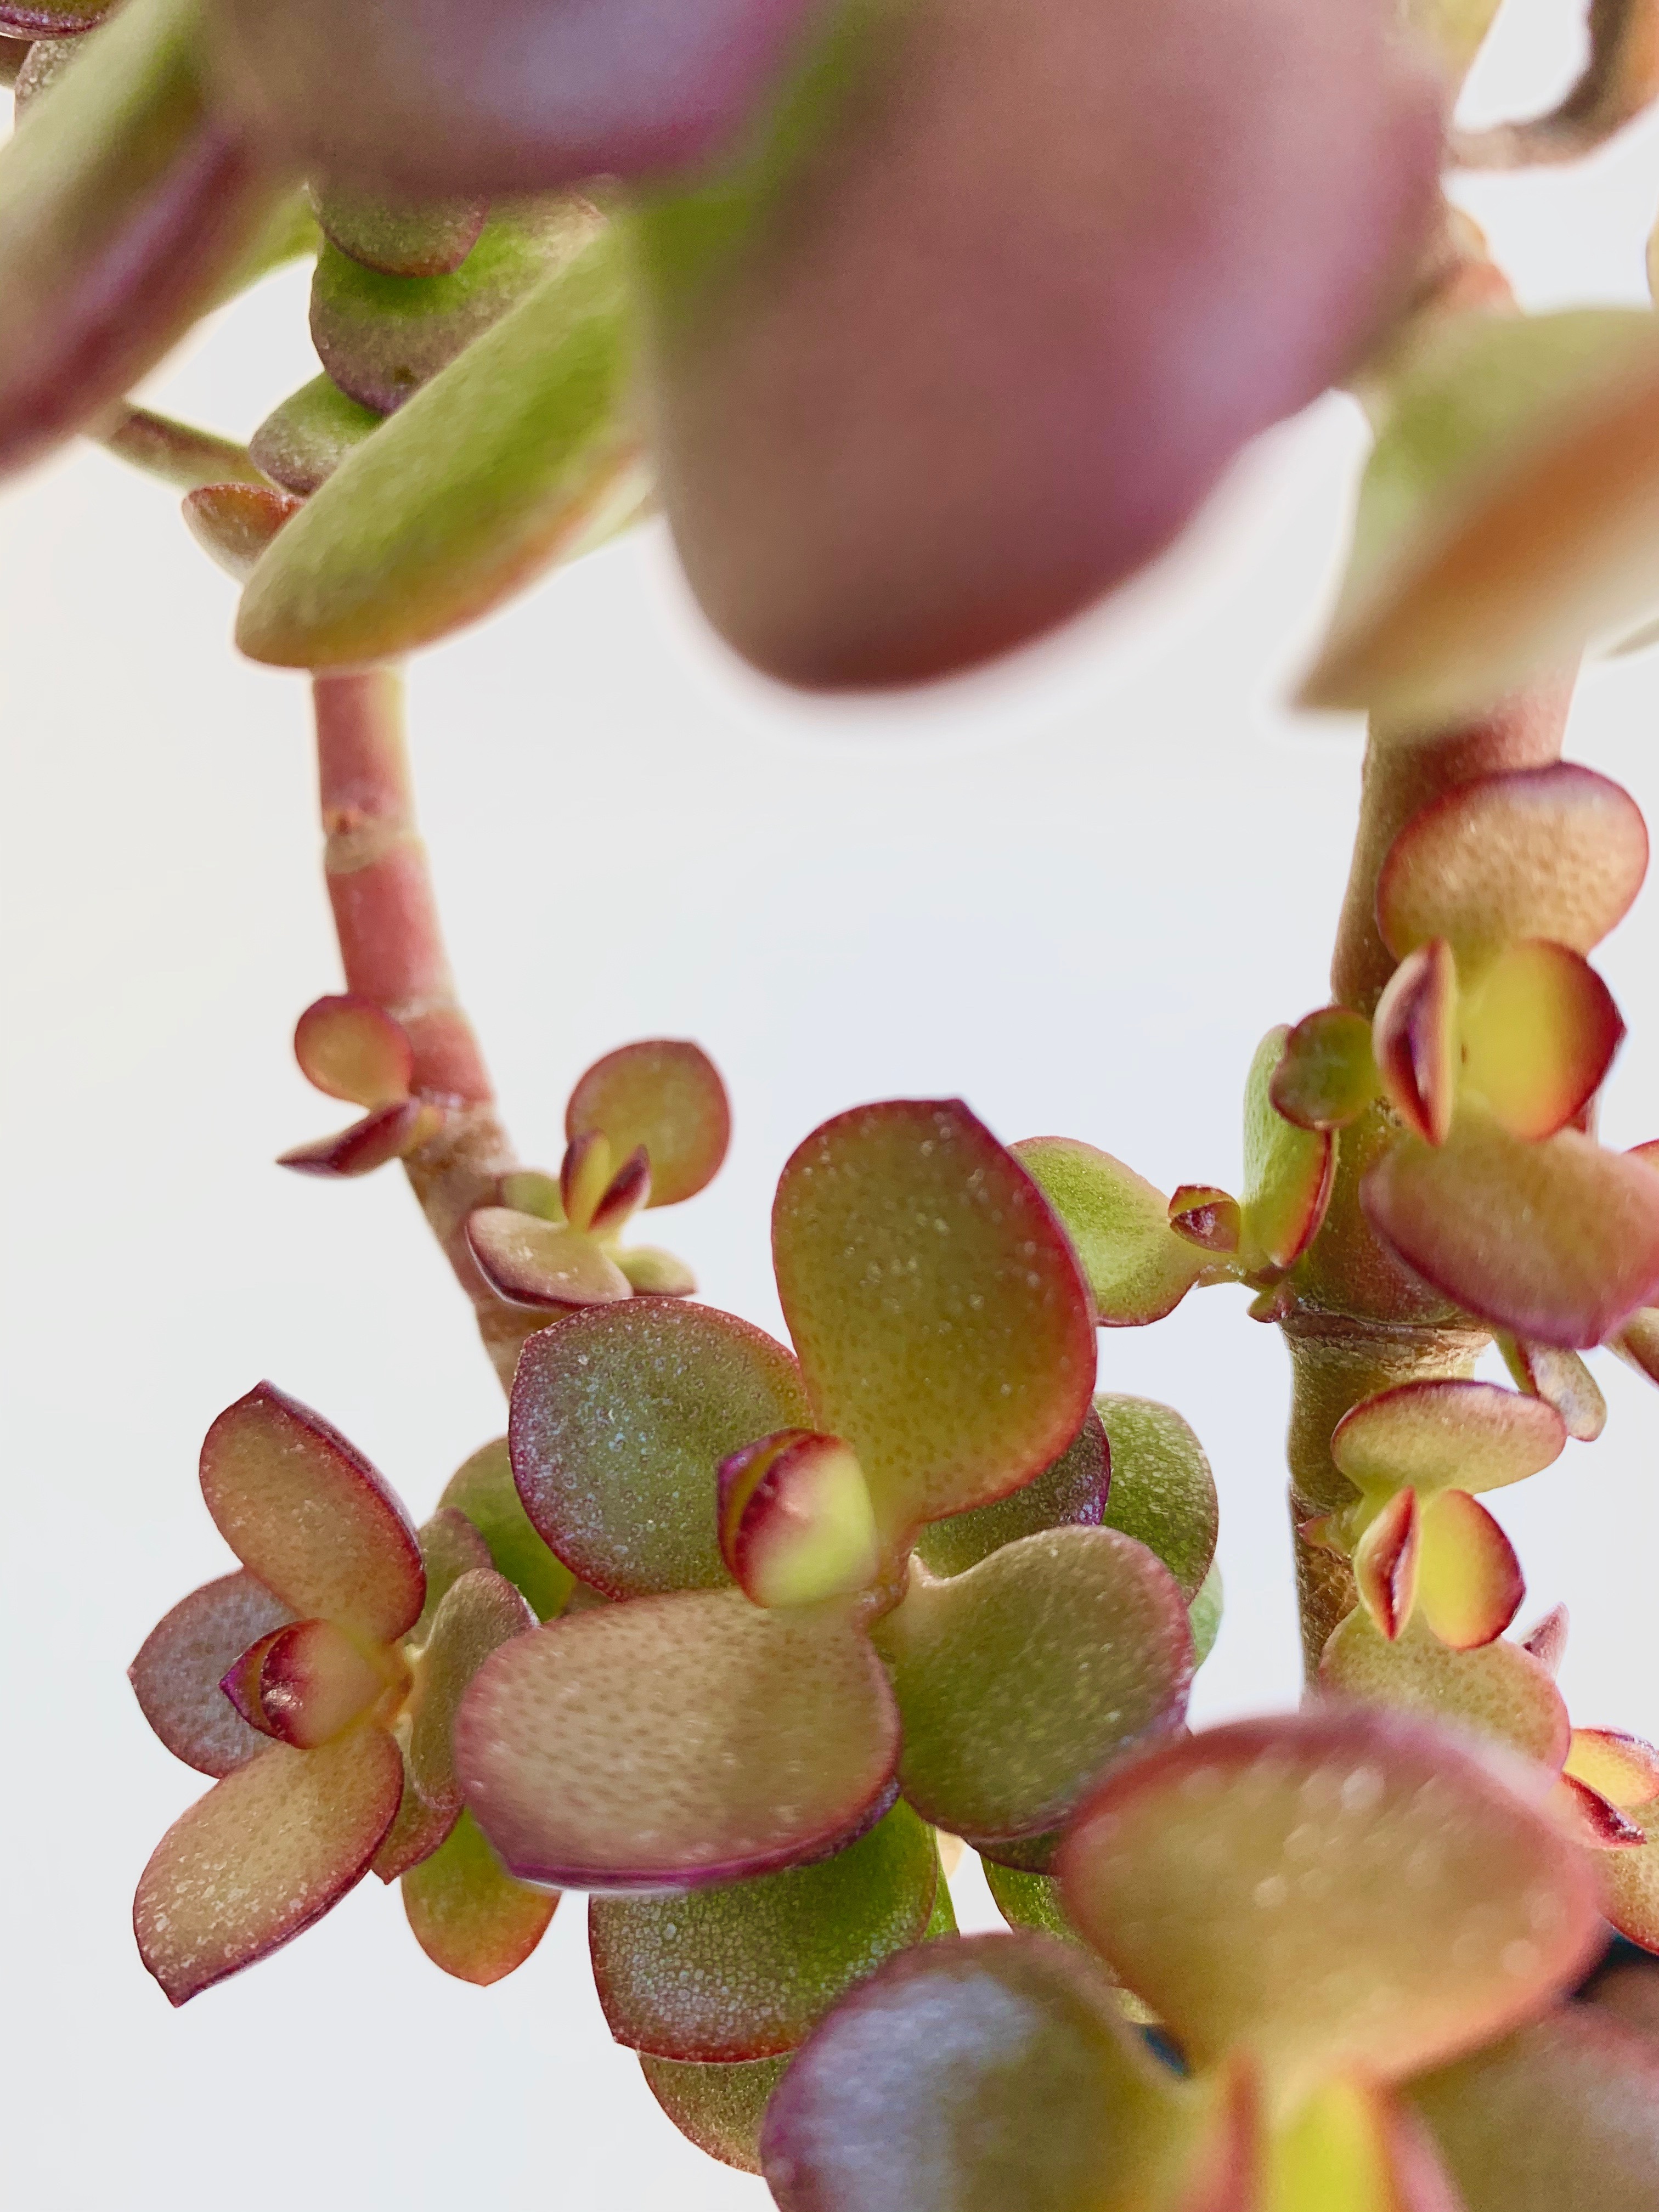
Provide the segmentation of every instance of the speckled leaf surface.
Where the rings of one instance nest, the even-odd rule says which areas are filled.
[[[791,2054],[747,2062],[710,2063],[678,2061],[640,2054],[645,2081],[659,2106],[678,2130],[705,2154],[744,2172],[761,2173],[760,2132],[769,2099],[790,2063]]]
[[[478,1986],[489,1986],[516,1969],[532,1953],[550,1923],[557,1904],[557,1895],[514,1881],[502,1871],[470,1814],[463,1811],[440,1849],[402,1876],[402,1898],[410,1929],[427,1956],[447,1973]]]
[[[884,1537],[902,1540],[926,1522],[995,1500],[1039,1473],[1075,1436],[1088,1409],[1097,1356],[1088,1292],[1067,1240],[1025,1170],[959,1102],[898,1101],[852,1110],[815,1130],[786,1164],[773,1208],[773,1247],[779,1291],[817,1425],[847,1440],[865,1470]]]
[[[1100,1326],[1145,1326],[1173,1310],[1211,1263],[1212,1256],[1170,1230],[1166,1198],[1151,1183],[1111,1156],[1078,1140],[1046,1136],[1024,1140],[1013,1149],[1063,1224],[1085,1271]]]
[[[900,1728],[890,1688],[866,1637],[836,1613],[769,1613],[733,1590],[678,1594],[588,1610],[515,1639],[486,1661],[464,1698],[455,1732],[456,1760],[469,1806],[509,1870],[523,1878],[589,1889],[649,1891],[737,1879],[825,1856],[868,1827],[890,1802]]]
[[[929,1923],[939,1872],[933,1832],[902,1802],[863,1837],[828,1859],[745,1881],[657,1899],[594,1898],[589,1905],[589,1938],[596,1987],[612,2033],[620,2043],[671,2059],[731,2062],[774,2056],[796,2048],[830,2007],[892,1954],[920,1941]]]
[[[456,1580],[441,1603],[422,1662],[419,1694],[411,1726],[409,1747],[410,1770],[418,1793],[428,1805],[448,1813],[461,1804],[451,1742],[454,1717],[467,1686],[489,1654],[534,1626],[534,1617],[524,1596],[491,1567],[469,1569]]]
[[[932,1573],[945,1576],[963,1572],[1004,1545],[1030,1534],[1066,1525],[1099,1526],[1106,1514],[1109,1490],[1114,1477],[1105,1431],[1097,1412],[1091,1408],[1075,1439],[1041,1474],[1000,1500],[934,1523],[921,1532],[915,1550]]]
[[[1528,1478],[1554,1462],[1565,1447],[1567,1431],[1559,1413],[1547,1402],[1480,1381],[1437,1380],[1401,1385],[1367,1399],[1342,1418],[1331,1437],[1331,1455],[1335,1466],[1362,1490],[1388,1490],[1408,1484],[1422,1493],[1453,1486],[1474,1494]]]
[[[717,1474],[722,1459],[763,1435],[811,1423],[807,1402],[792,1355],[763,1332],[713,1308],[641,1299],[582,1315],[527,1340],[515,1378],[509,1434],[517,1486],[532,1522],[580,1578],[615,1598],[726,1585],[731,1580],[719,1547]]]
[[[174,1755],[202,1773],[221,1778],[266,1747],[269,1740],[246,1723],[219,1686],[223,1676],[250,1644],[294,1620],[293,1611],[245,1571],[209,1582],[173,1607],[146,1638],[128,1673],[141,1708],[155,1734]]]
[[[904,1601],[874,1630],[904,1718],[899,1779],[906,1796],[927,1819],[994,1854],[1000,1843],[1041,1835],[1066,1821],[1109,1765],[1140,1741],[1180,1725],[1193,1665],[1188,1610],[1173,1577],[1146,1548],[1113,1529],[1073,1528],[1026,1538],[996,1553],[968,1572],[939,1583],[915,1573]]]
[[[1121,1394],[1103,1393],[1094,1401],[1110,1442],[1111,1483],[1104,1515],[1104,1522],[1147,1547],[1171,1571],[1189,1604],[1195,1599],[1212,1564],[1218,1528],[1218,1504],[1210,1463],[1194,1431],[1175,1409],[1153,1401]]]
[[[458,1468],[443,1492],[441,1506],[461,1511],[484,1538],[493,1565],[521,1592],[541,1622],[554,1617],[562,1610],[575,1581],[570,1571],[557,1559],[529,1521],[514,1480],[508,1442],[505,1436],[481,1448]]]
[[[628,1299],[632,1294],[630,1283],[598,1243],[586,1233],[509,1207],[492,1205],[477,1208],[467,1218],[465,1232],[468,1247],[485,1277],[500,1295],[512,1303],[552,1310],[610,1304]]]
[[[306,497],[318,490],[349,453],[380,426],[382,417],[344,392],[325,374],[317,377],[279,404],[256,429],[248,446],[252,459],[267,475],[289,492]]]
[[[1567,1711],[1547,1668],[1522,1644],[1500,1639],[1463,1652],[1443,1644],[1425,1621],[1414,1620],[1394,1643],[1387,1642],[1364,1611],[1355,1611],[1333,1632],[1322,1658],[1319,1678],[1321,1689],[1334,1696],[1383,1705],[1474,1731],[1525,1756],[1555,1768],[1565,1755],[1571,1731]]]
[[[652,1207],[679,1203],[706,1187],[723,1162],[730,1139],[731,1115],[725,1085],[712,1062],[696,1044],[681,1040],[648,1040],[626,1046],[602,1058],[586,1071],[571,1093],[566,1113],[566,1135],[572,1140],[591,1131],[603,1132],[619,1161],[642,1144],[650,1160]]]

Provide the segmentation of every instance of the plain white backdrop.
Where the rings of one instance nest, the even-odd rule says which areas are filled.
[[[173,2014],[137,1965],[128,1921],[131,1889],[153,1843],[201,1786],[149,1735],[124,1679],[132,1651],[164,1607],[228,1564],[195,1486],[196,1447],[211,1415],[264,1374],[327,1412],[425,1514],[458,1461],[504,1424],[490,1370],[398,1175],[332,1188],[277,1173],[275,1152],[334,1123],[290,1063],[293,1018],[338,977],[319,882],[303,684],[240,662],[229,644],[233,590],[188,541],[168,492],[80,447],[0,502],[0,687],[4,735],[4,2154],[21,2212],[483,2205],[602,2212],[759,2207],[765,2192],[684,2146],[604,2030],[587,1977],[581,1901],[567,1900],[532,1962],[487,1993],[439,1976],[376,1881],[276,1959]],[[422,805],[456,963],[526,1157],[556,1166],[564,1094],[590,1059],[632,1036],[694,1035],[724,1068],[736,1105],[731,1161],[708,1194],[652,1225],[697,1267],[705,1297],[776,1328],[765,1231],[771,1183],[789,1149],[828,1113],[878,1096],[962,1094],[1007,1139],[1054,1130],[1106,1145],[1161,1183],[1237,1177],[1242,1072],[1261,1030],[1319,1004],[1358,786],[1357,729],[1291,719],[1279,703],[1317,629],[1364,446],[1355,410],[1330,399],[1249,455],[1181,555],[1103,616],[991,678],[901,704],[804,704],[752,680],[699,627],[657,527],[597,556],[416,663],[410,687]],[[1154,1330],[1105,1338],[1102,1379],[1179,1403],[1208,1445],[1221,1486],[1228,1618],[1195,1700],[1200,1719],[1292,1703],[1299,1688],[1281,1483],[1285,1359],[1234,1291],[1212,1291]],[[1563,1682],[1579,1719],[1659,1733],[1650,1620],[1659,1538],[1659,1397],[1607,1358],[1608,1433],[1499,1504],[1530,1576],[1529,1613],[1566,1599],[1575,1626]],[[1641,253],[1659,194],[1659,131],[1643,126],[1579,171],[1465,187],[1529,306],[1645,301]],[[305,274],[289,271],[208,330],[152,383],[156,403],[240,435],[315,368],[305,333]],[[1611,1142],[1659,1131],[1659,898],[1650,893],[1601,956],[1632,1029],[1607,1103]],[[1659,805],[1659,654],[1591,670],[1569,749]],[[1578,27],[1529,0],[1482,69],[1471,114],[1538,106],[1571,70]],[[969,1925],[992,1922],[971,1875],[958,1899]]]

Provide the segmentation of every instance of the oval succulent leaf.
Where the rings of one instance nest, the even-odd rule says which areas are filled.
[[[769,2099],[790,2063],[792,2054],[748,2062],[705,2063],[665,2059],[640,2054],[643,2078],[658,2104],[679,2132],[706,2154],[743,2172],[761,2173],[760,2132]]]
[[[1571,1127],[1537,1145],[1516,1139],[1482,1115],[1465,1110],[1443,1147],[1433,1148],[1406,1137],[1371,1167],[1361,1186],[1361,1205],[1372,1226],[1414,1271],[1469,1311],[1513,1332],[1567,1349],[1594,1346],[1659,1292],[1659,1175],[1640,1161],[1607,1150]]]
[[[227,1672],[219,1687],[247,1723],[267,1736],[305,1751],[317,1748],[340,1736],[387,1692],[389,1674],[331,1621],[313,1619],[280,1628],[257,1641]]]
[[[932,1831],[901,1802],[866,1835],[829,1859],[749,1881],[659,1899],[595,1898],[589,1906],[589,1936],[595,1983],[607,2022],[617,2041],[655,2056],[680,2060],[738,2063],[795,2049],[830,2006],[891,1954],[922,1940],[940,1876]]]
[[[713,1063],[696,1044],[680,1040],[649,1040],[620,1048],[588,1067],[572,1091],[566,1110],[566,1133],[572,1141],[591,1131],[603,1131],[618,1159],[643,1145],[650,1161],[650,1206],[678,1203],[707,1187],[725,1159],[730,1136],[730,1108],[724,1084]]]
[[[228,482],[210,483],[191,490],[180,504],[184,520],[193,538],[224,571],[239,582],[244,582],[278,532],[300,511],[301,501],[274,485]]]
[[[298,1615],[337,1620],[381,1644],[394,1641],[415,1624],[424,1601],[424,1577],[416,1537],[397,1498],[369,1463],[331,1425],[268,1383],[261,1383],[222,1413],[210,1427],[201,1452],[201,1483],[207,1506],[222,1535],[242,1563]]]
[[[1511,1624],[1525,1596],[1525,1583],[1512,1545],[1491,1514],[1463,1490],[1443,1491],[1424,1504],[1417,1596],[1426,1624],[1442,1641],[1460,1650],[1491,1643]]]
[[[1597,1851],[1594,1862],[1601,1888],[1601,1907],[1608,1920],[1622,1934],[1649,1953],[1659,1953],[1659,1802],[1618,1808],[1645,1838],[1639,1847]]]
[[[466,1244],[491,1287],[513,1304],[552,1310],[606,1305],[628,1298],[633,1294],[628,1280],[597,1243],[582,1231],[504,1206],[477,1207],[466,1219]]]
[[[435,1132],[441,1109],[412,1097],[380,1107],[336,1134],[293,1148],[279,1156],[277,1164],[296,1172],[332,1178],[348,1178],[371,1173],[396,1158],[405,1157]]]
[[[249,1726],[225,1697],[220,1686],[224,1674],[252,1644],[293,1620],[293,1610],[244,1570],[207,1583],[173,1607],[144,1641],[128,1673],[141,1708],[155,1734],[171,1752],[198,1771],[220,1778],[264,1748],[266,1738]]]
[[[169,1829],[141,1876],[134,1908],[135,1930],[143,1961],[175,2006],[280,1948],[328,1911],[364,1875],[396,1816],[402,1789],[402,1760],[394,1741],[382,1730],[366,1727],[320,1750],[300,1751],[276,1743],[220,1781]]]
[[[761,2142],[766,2178],[781,2212],[988,2212],[1017,2204],[1036,2212],[1130,2212],[1146,2203],[1146,2177],[1191,2163],[1212,2100],[1156,2063],[1116,2010],[1110,1985],[1087,1954],[1039,1935],[977,1936],[915,1949],[890,1961],[832,2012],[795,2057],[769,2106]]]
[[[1421,1563],[1422,1528],[1417,1492],[1409,1487],[1395,1492],[1373,1520],[1354,1548],[1352,1565],[1355,1584],[1364,1607],[1381,1634],[1392,1643],[1413,1616]]]
[[[1625,1733],[1602,1729],[1575,1729],[1565,1760],[1565,1771],[1620,1807],[1643,1808],[1659,1801],[1659,1751],[1642,1740]]]
[[[1460,1067],[1457,972],[1449,945],[1437,938],[1408,953],[1390,978],[1377,1005],[1373,1027],[1374,1054],[1389,1100],[1407,1126],[1430,1144],[1443,1144],[1449,1131],[1455,1104]]]
[[[1319,1686],[1331,1696],[1389,1707],[1474,1732],[1552,1768],[1560,1765],[1571,1733],[1566,1711],[1547,1667],[1524,1646],[1500,1639],[1471,1650],[1455,1650],[1441,1641],[1422,1620],[1414,1620],[1394,1643],[1385,1640],[1364,1612],[1358,1609],[1340,1624],[1327,1643],[1319,1669]]]
[[[280,665],[334,668],[395,658],[482,617],[549,565],[638,512],[645,496],[639,434],[623,409],[632,356],[617,242],[602,235],[574,262],[543,283],[406,402],[382,428],[345,456],[250,576],[238,616],[237,642],[252,659]]]
[[[1194,1662],[1187,1608],[1173,1577],[1145,1547],[1113,1529],[1072,1528],[1028,1537],[1002,1548],[968,1572],[939,1582],[915,1571],[904,1601],[874,1630],[904,1721],[899,1786],[923,1816],[994,1856],[1000,1845],[1044,1834],[1066,1821],[1109,1766],[1135,1744],[1181,1725]]]
[[[896,1548],[923,1523],[1004,1496],[1038,1473],[1072,1440],[1087,1412],[1097,1358],[1089,1296],[1069,1243],[1026,1170],[959,1102],[898,1102],[855,1109],[822,1126],[786,1164],[773,1209],[773,1246],[779,1292],[817,1426],[847,1439],[866,1474],[884,1540]]]
[[[425,1954],[447,1974],[478,1986],[489,1986],[513,1972],[531,1955],[550,1924],[558,1901],[557,1894],[515,1881],[502,1871],[470,1814],[463,1811],[439,1849],[402,1875],[402,1899],[410,1929]]]
[[[1217,1186],[1186,1184],[1180,1186],[1169,1200],[1168,1212],[1170,1226],[1179,1237],[1212,1254],[1227,1255],[1237,1251],[1242,1238],[1242,1212],[1237,1200]]]
[[[318,376],[277,405],[253,434],[248,448],[252,458],[266,476],[289,492],[304,497],[317,491],[349,452],[380,425],[383,417],[346,394],[325,374]]]
[[[1111,1486],[1103,1513],[1105,1523],[1144,1544],[1169,1568],[1190,1605],[1204,1583],[1214,1556],[1218,1525],[1218,1504],[1210,1463],[1194,1430],[1175,1409],[1148,1399],[1103,1392],[1094,1401],[1109,1441]]]
[[[722,1461],[756,1437],[807,1426],[811,1413],[790,1352],[750,1325],[709,1307],[643,1301],[591,1310],[527,1340],[516,1372],[510,1425],[512,1459],[520,1496],[532,1523],[574,1574],[616,1599],[728,1584],[730,1577],[720,1549],[718,1471]]]
[[[1249,1267],[1286,1271],[1316,1237],[1329,1200],[1335,1156],[1335,1139],[1330,1132],[1304,1129],[1286,1119],[1272,1103],[1270,1085],[1291,1033],[1283,1025],[1270,1031],[1258,1048],[1247,1079],[1244,1103],[1243,1259]]]
[[[1021,1141],[1013,1150],[1065,1226],[1085,1273],[1100,1326],[1141,1326],[1161,1318],[1174,1310],[1206,1271],[1208,1261],[1200,1249],[1170,1228],[1168,1202],[1154,1186],[1111,1156],[1076,1139],[1037,1138]]]
[[[283,181],[266,173],[208,106],[198,75],[198,8],[193,0],[131,0],[0,152],[0,294],[7,306],[0,345],[0,472],[28,464],[117,402],[207,310],[284,195]]]
[[[404,1780],[398,1813],[372,1862],[372,1869],[383,1883],[390,1884],[434,1855],[453,1831],[458,1816],[454,1809],[442,1810],[426,1806],[414,1786],[405,1749],[403,1753]]]
[[[695,1273],[684,1261],[661,1247],[637,1246],[621,1248],[612,1256],[638,1297],[684,1298],[694,1296],[698,1286]]]
[[[412,1646],[423,1647],[429,1642],[439,1610],[450,1589],[466,1571],[493,1566],[492,1554],[483,1535],[465,1513],[444,1505],[416,1530],[426,1585],[422,1613],[406,1639]]]
[[[965,1571],[997,1550],[1027,1535],[1064,1526],[1099,1526],[1106,1515],[1113,1472],[1105,1430],[1097,1412],[1092,1407],[1076,1438],[1043,1472],[1003,1499],[927,1526],[918,1537],[915,1552],[932,1573],[944,1577]]]
[[[455,1716],[467,1686],[485,1659],[501,1645],[533,1627],[535,1619],[521,1594],[492,1568],[478,1566],[460,1576],[442,1600],[422,1659],[418,1693],[409,1740],[409,1772],[424,1803],[447,1814],[459,1809],[460,1791],[455,1771],[452,1737]]]
[[[1526,940],[1507,947],[1483,970],[1466,996],[1461,1019],[1463,1085],[1512,1135],[1536,1141],[1575,1121],[1601,1086],[1626,1029],[1607,985],[1578,954],[1544,940]]]
[[[1345,1007],[1332,1006],[1310,1014],[1291,1030],[1268,1086],[1271,1103],[1286,1120],[1310,1130],[1340,1128],[1358,1117],[1376,1095],[1378,1074],[1372,1057],[1370,1030],[1362,1017]]]
[[[1072,1832],[1059,1863],[1064,1904],[1083,1935],[1167,2025],[1195,2068],[1210,2067],[1231,2051],[1252,2055],[1275,2102],[1287,2102],[1342,2073],[1396,2081],[1482,2044],[1530,2014],[1571,1979],[1598,1942],[1595,1885],[1585,1858],[1555,1827],[1436,1730],[1352,1707],[1229,1726],[1161,1748],[1107,1780]],[[1378,1881],[1377,1869],[1401,1869],[1400,1879]]]
[[[789,1430],[748,1446],[723,1461],[719,1470],[720,1535],[722,1555],[735,1581],[753,1602],[767,1607],[811,1604],[865,1590],[875,1581],[883,1561],[870,1491],[856,1457],[841,1440],[808,1431]]]
[[[734,1591],[679,1593],[590,1610],[513,1640],[484,1663],[465,1697],[455,1730],[456,1762],[469,1806],[509,1870],[526,1880],[597,1890],[679,1889],[737,1879],[823,1856],[865,1831],[891,1801],[899,1721],[886,1678],[866,1637],[833,1612],[769,1612]]]
[[[317,1000],[301,1017],[293,1039],[295,1057],[307,1080],[327,1095],[374,1109],[408,1097],[413,1069],[413,1050],[404,1029],[374,1001],[353,993]]]
[[[1456,787],[1413,817],[1391,846],[1380,871],[1376,898],[1378,925],[1389,950],[1400,958],[1433,938],[1445,938],[1461,960],[1480,963],[1519,939],[1542,939],[1585,955],[1613,928],[1632,904],[1645,876],[1649,850],[1646,828],[1634,800],[1615,782],[1576,763],[1558,763],[1487,777]]]
[[[520,1591],[540,1622],[562,1613],[575,1581],[570,1571],[555,1555],[529,1521],[514,1480],[507,1439],[503,1437],[485,1446],[465,1461],[444,1489],[440,1506],[463,1513],[488,1545],[489,1563]]]
[[[484,200],[403,203],[331,184],[313,192],[319,224],[331,244],[359,264],[391,277],[433,278],[457,271],[478,242],[488,210]]]
[[[1562,1419],[1568,1436],[1577,1441],[1595,1441],[1605,1426],[1607,1410],[1605,1397],[1587,1365],[1577,1353],[1515,1337],[1504,1331],[1498,1338],[1499,1350],[1519,1389],[1551,1405]],[[1464,1488],[1480,1487],[1465,1481]]]
[[[1544,1401],[1478,1381],[1442,1380],[1401,1384],[1364,1401],[1342,1418],[1332,1435],[1330,1450],[1334,1465],[1363,1491],[1409,1484],[1421,1493],[1454,1487],[1471,1493],[1489,1491],[1528,1478],[1556,1462],[1565,1444],[1567,1431],[1559,1412]]]

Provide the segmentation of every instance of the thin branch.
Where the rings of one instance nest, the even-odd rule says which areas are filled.
[[[140,470],[186,492],[209,485],[235,482],[265,487],[269,483],[244,445],[146,409],[123,404],[92,434],[107,451]]]

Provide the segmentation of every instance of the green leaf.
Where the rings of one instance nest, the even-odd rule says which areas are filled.
[[[238,619],[237,642],[253,659],[284,666],[348,666],[399,656],[482,617],[546,568],[636,512],[644,496],[639,433],[623,407],[632,356],[619,250],[607,234],[520,303],[342,461],[249,578]]]
[[[382,416],[343,392],[325,374],[305,385],[278,404],[254,432],[248,448],[254,462],[275,482],[294,494],[307,497],[319,489],[349,453],[380,426]]]
[[[1554,1769],[1566,1755],[1571,1730],[1567,1711],[1547,1668],[1521,1644],[1498,1639],[1467,1651],[1452,1650],[1415,1615],[1393,1643],[1385,1638],[1363,1608],[1357,1608],[1334,1630],[1320,1662],[1319,1686],[1331,1695],[1390,1707],[1475,1732]]]
[[[1272,1103],[1271,1085],[1291,1032],[1283,1024],[1269,1031],[1256,1051],[1247,1079],[1244,1103],[1243,1261],[1249,1269],[1287,1270],[1316,1236],[1330,1194],[1336,1139],[1332,1131],[1304,1129],[1286,1119]]]
[[[446,1486],[440,1504],[462,1511],[485,1539],[494,1566],[524,1595],[538,1620],[546,1621],[562,1611],[576,1578],[550,1550],[529,1521],[514,1482],[507,1439],[503,1437],[482,1448],[465,1462]]]
[[[708,2064],[666,2059],[641,2053],[641,2064],[647,2085],[660,2107],[682,2134],[707,2154],[744,2172],[761,2173],[760,2135],[768,2102],[792,2059],[793,2053],[748,2062]]]
[[[1079,1141],[1058,1137],[1024,1139],[1014,1150],[1063,1224],[1084,1268],[1101,1326],[1143,1326],[1170,1313],[1213,1263],[1213,1256],[1176,1234],[1170,1225],[1167,1200],[1154,1187],[1111,1156]]]
[[[1010,1927],[1055,1936],[1080,1946],[1082,1939],[1066,1916],[1060,1897],[1058,1883],[1052,1876],[1003,1865],[988,1857],[981,1862],[988,1886],[1000,1912]]]
[[[921,1940],[929,1924],[940,1875],[933,1831],[901,1802],[868,1833],[828,1859],[745,1881],[657,1899],[594,1898],[589,1906],[589,1933],[596,1986],[611,2033],[619,2042],[668,2059],[731,2062],[773,2056],[797,2048],[824,2012],[888,1956]]]
[[[1148,1547],[1170,1570],[1189,1605],[1197,1598],[1213,1559],[1218,1525],[1218,1504],[1209,1462],[1195,1433],[1177,1411],[1156,1401],[1118,1394],[1098,1394],[1094,1401],[1110,1443],[1110,1481],[1103,1521]]]
[[[1189,1605],[1189,1620],[1194,1642],[1194,1671],[1203,1665],[1213,1650],[1224,1618],[1224,1597],[1222,1577],[1218,1559],[1212,1559],[1201,1586]]]
[[[1099,1526],[1105,1515],[1108,1485],[1114,1479],[1104,1427],[1092,1407],[1078,1435],[1056,1460],[1031,1480],[1000,1500],[934,1523],[921,1531],[915,1549],[932,1574],[948,1576],[965,1571],[1003,1546],[1027,1535],[1067,1525]]]
[[[514,1881],[502,1871],[470,1814],[464,1810],[439,1850],[402,1875],[402,1899],[411,1930],[428,1957],[451,1976],[480,1986],[489,1986],[512,1972],[532,1953],[551,1920],[558,1901],[557,1894]]]

